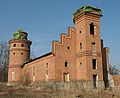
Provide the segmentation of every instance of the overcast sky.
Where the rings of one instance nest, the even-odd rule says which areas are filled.
[[[32,46],[32,50],[36,56],[39,56],[46,53],[51,51],[51,41],[54,40],[59,40],[59,36],[61,32],[66,33],[67,33],[67,28],[70,26],[74,26],[73,22],[72,21],[72,14],[79,8],[84,5],[88,5],[95,6],[101,9],[103,13],[103,17],[101,19],[101,36],[104,40],[104,45],[110,48],[110,64],[113,65],[120,65],[120,15],[120,0],[0,0],[0,42],[3,41],[7,41],[12,38],[13,34],[17,29],[21,28],[29,34],[29,39],[33,42]]]

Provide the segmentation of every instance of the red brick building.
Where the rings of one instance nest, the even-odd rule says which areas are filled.
[[[102,11],[99,9],[94,7],[88,6],[84,6],[79,9],[73,14],[73,19],[75,26],[76,27],[69,27],[68,30],[67,34],[63,34],[63,32],[60,36],[60,41],[53,41],[52,44],[52,51],[46,54],[31,60],[30,59],[30,46],[32,42],[28,40],[27,39],[27,33],[21,30],[18,30],[18,31],[14,33],[14,38],[9,41],[10,47],[10,56],[8,78],[8,82],[12,83],[13,82],[21,82],[27,78],[28,79],[32,82],[40,82],[44,81],[49,82],[49,81],[64,82],[78,82],[82,81],[86,82],[90,87],[98,88],[96,87],[104,87],[104,83],[107,87],[108,83],[108,74],[109,70],[108,57],[108,48],[104,48],[103,46],[103,42],[100,37],[100,18],[102,15]]]

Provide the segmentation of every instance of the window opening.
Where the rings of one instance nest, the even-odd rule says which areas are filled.
[[[66,61],[65,63],[65,67],[68,67],[68,62]]]
[[[16,47],[16,44],[13,44],[13,47]]]
[[[48,75],[48,70],[46,70],[46,75]]]
[[[92,63],[93,69],[96,69],[97,65],[97,61],[96,63],[97,60],[96,59],[92,59]]]
[[[21,47],[24,47],[24,44],[21,44]]]
[[[80,65],[82,65],[82,62],[80,62]]]
[[[67,48],[69,51],[70,47],[70,46],[68,46]]]
[[[12,80],[15,80],[15,75],[13,71],[12,74]]]
[[[93,52],[97,51],[96,50],[96,45],[94,41],[91,45],[92,51]]]
[[[90,25],[90,35],[94,35],[94,28],[93,21]]]
[[[48,67],[48,63],[46,63],[46,70]]]
[[[45,78],[47,82],[49,80],[48,71],[47,69],[46,71]]]
[[[93,75],[93,88],[97,88],[97,75]]]
[[[70,77],[69,73],[64,73],[64,82],[69,82],[70,81]]]
[[[80,49],[82,49],[82,43],[80,43]]]
[[[81,34],[81,29],[80,32]]]

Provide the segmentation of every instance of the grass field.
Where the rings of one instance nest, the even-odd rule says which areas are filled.
[[[42,90],[40,89],[38,90],[30,88],[29,89],[27,88],[22,88],[8,87],[5,85],[1,85],[0,83],[0,98],[120,98],[120,91],[118,90],[114,90],[110,89],[106,90],[96,90],[98,89],[88,92],[82,92],[70,90],[58,90],[46,89]]]

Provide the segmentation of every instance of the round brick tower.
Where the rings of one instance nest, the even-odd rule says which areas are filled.
[[[8,81],[9,83],[14,82],[20,82],[21,80],[21,72],[22,74],[21,70],[21,66],[22,64],[30,59],[30,45],[33,43],[27,39],[28,34],[21,29],[20,29],[16,31],[16,33],[15,31],[13,35],[13,39],[9,41],[9,52],[10,50],[9,58],[9,62],[8,77]]]

